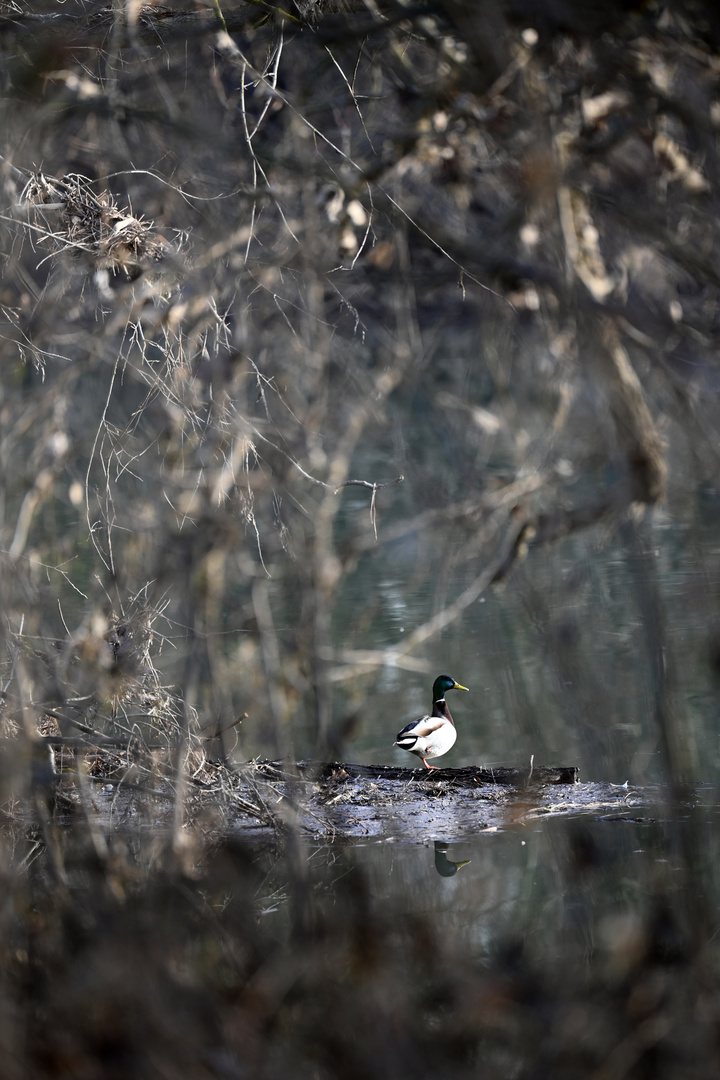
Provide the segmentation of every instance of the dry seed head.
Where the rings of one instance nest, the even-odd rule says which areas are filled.
[[[129,210],[119,208],[108,191],[96,196],[89,179],[78,174],[69,174],[57,180],[39,172],[31,176],[21,195],[21,203],[36,208],[36,214],[48,229],[47,235],[55,242],[57,252],[68,249],[87,256],[96,268],[124,274],[129,280],[139,276],[147,264],[161,260],[169,246],[153,232],[153,223],[134,216]],[[59,214],[59,220],[50,227],[47,216],[53,213]]]

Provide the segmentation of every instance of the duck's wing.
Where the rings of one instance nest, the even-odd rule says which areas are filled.
[[[444,725],[446,721],[443,717],[436,717],[424,716],[416,720],[411,722],[400,731],[397,736],[397,740],[412,738],[418,739],[427,737]]]

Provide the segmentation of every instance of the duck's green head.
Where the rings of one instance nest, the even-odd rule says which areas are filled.
[[[456,689],[468,691],[468,688],[463,686],[447,675],[441,675],[435,681],[433,687],[433,701],[438,701],[444,699],[445,693],[449,690]]]

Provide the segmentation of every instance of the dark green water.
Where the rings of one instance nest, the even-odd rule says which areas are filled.
[[[713,1056],[707,1041],[709,1030],[701,1002],[710,996],[718,925],[717,808],[707,806],[663,818],[546,820],[527,827],[509,827],[454,843],[396,844],[387,842],[299,846],[302,885],[289,871],[289,863],[269,852],[259,858],[267,873],[255,898],[258,924],[279,941],[320,941],[331,956],[344,957],[327,999],[320,989],[328,1024],[334,1024],[348,1001],[357,1020],[375,1015],[365,1048],[385,1056],[393,1051],[396,1030],[413,1031],[422,1064],[405,1048],[395,1070],[399,1075],[441,1067],[449,1075],[512,1076],[578,1075],[654,1075],[653,1062],[659,1053],[667,1068],[699,1069],[698,1076],[711,1075]],[[368,991],[380,1013],[367,1006]]]
[[[568,540],[552,549],[533,550],[502,587],[491,587],[437,635],[405,657],[398,654],[407,635],[455,600],[484,568],[479,562],[439,573],[445,558],[443,551],[418,552],[419,537],[411,537],[366,556],[344,583],[334,611],[336,661],[330,667],[335,723],[349,727],[342,754],[348,761],[413,765],[415,760],[392,745],[398,729],[429,710],[432,680],[446,671],[472,691],[447,695],[458,731],[458,741],[441,763],[446,766],[499,765],[525,766],[533,754],[536,763],[578,765],[584,780],[645,784],[664,780],[665,771],[656,716],[656,692],[648,650],[647,615],[640,603],[633,564],[619,539],[597,531]],[[697,526],[672,525],[660,517],[642,533],[657,594],[665,669],[664,693],[674,730],[675,764],[684,780],[713,782],[720,761],[714,633],[720,569],[714,536]],[[314,753],[314,718],[296,715],[291,734],[298,758]],[[250,721],[242,731],[247,754],[262,752]],[[348,668],[360,650],[372,650],[373,663]]]

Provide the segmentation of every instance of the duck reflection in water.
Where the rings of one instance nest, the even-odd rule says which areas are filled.
[[[447,853],[450,845],[446,842],[442,841],[434,841],[434,848],[435,868],[438,874],[444,877],[451,877],[455,875],[459,869],[469,864],[470,860],[465,860],[457,862],[452,861],[448,858]]]

